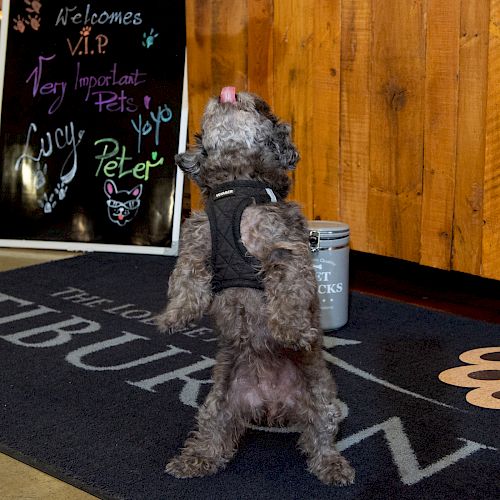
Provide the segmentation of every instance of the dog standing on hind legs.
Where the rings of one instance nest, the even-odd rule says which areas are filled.
[[[207,314],[211,316],[218,332],[219,347],[213,374],[214,385],[197,415],[197,429],[192,432],[180,454],[167,463],[166,471],[179,479],[212,474],[224,467],[236,452],[238,440],[250,422],[295,425],[301,432],[298,444],[306,456],[309,470],[326,484],[347,485],[354,481],[354,471],[344,457],[335,449],[334,442],[341,416],[336,395],[336,387],[322,354],[322,334],[319,324],[319,308],[316,279],[309,250],[307,225],[298,205],[285,201],[290,187],[288,172],[298,162],[298,153],[290,138],[290,126],[279,121],[264,101],[255,95],[243,92],[236,94],[234,87],[224,87],[220,96],[209,100],[202,121],[202,129],[195,146],[175,157],[177,165],[198,184],[204,197],[206,211],[194,213],[183,225],[178,260],[169,280],[167,307],[157,319],[161,331],[172,332],[183,328]]]

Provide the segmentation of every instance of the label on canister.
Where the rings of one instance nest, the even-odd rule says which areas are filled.
[[[318,293],[321,312],[321,327],[325,330],[337,329],[345,325],[348,319],[349,271],[349,225],[340,222],[328,221],[311,221],[309,227],[312,256],[318,284]]]

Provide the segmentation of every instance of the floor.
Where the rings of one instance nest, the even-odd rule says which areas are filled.
[[[73,257],[79,254],[76,253],[63,251],[24,249],[0,248],[0,272],[3,271],[19,268],[50,261]]]
[[[427,268],[393,259],[351,252],[351,264],[350,289],[389,298],[492,322],[500,323],[500,282],[466,275]],[[0,454],[0,500],[88,500],[97,498],[7,456]],[[77,254],[66,252],[38,250],[0,249],[0,271],[18,268],[57,259],[72,257]]]
[[[5,500],[89,500],[97,498],[74,487],[10,457],[0,453],[0,499]],[[0,271],[5,271],[53,260],[72,257],[77,255],[69,252],[38,250],[8,249],[0,248]]]
[[[88,494],[50,476],[38,470],[21,463],[6,455],[0,454],[0,498],[3,500],[36,500],[40,499],[55,500],[88,500],[96,498]]]

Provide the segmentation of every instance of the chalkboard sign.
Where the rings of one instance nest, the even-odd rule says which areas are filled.
[[[185,0],[72,0],[4,0],[1,33],[0,150],[0,246],[151,253],[173,255],[177,252],[182,200],[183,176],[174,163],[174,154],[185,149],[187,122],[187,102],[185,78]]]

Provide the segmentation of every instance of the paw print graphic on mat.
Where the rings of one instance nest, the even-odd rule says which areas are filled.
[[[466,399],[470,404],[484,408],[495,409],[500,409],[500,347],[489,347],[485,348],[480,348],[468,351],[460,355],[459,359],[469,365],[449,369],[439,374],[439,378],[441,381],[451,385],[474,388],[475,389],[467,393]]]

